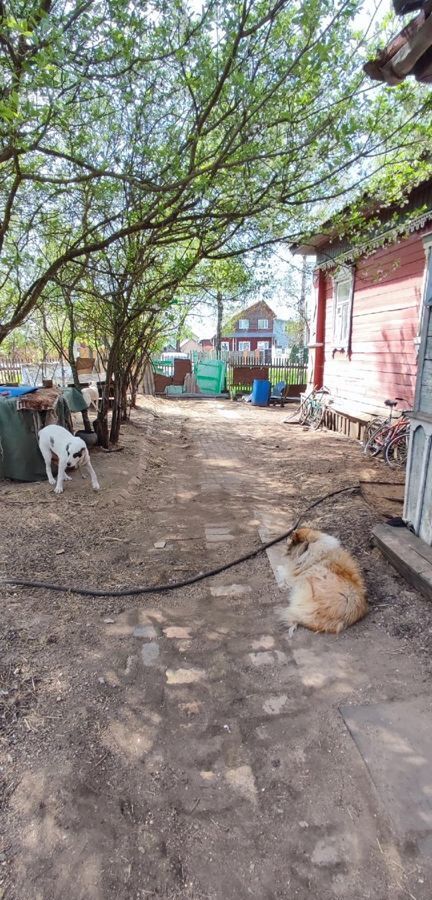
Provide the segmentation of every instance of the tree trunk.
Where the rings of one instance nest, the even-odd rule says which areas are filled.
[[[115,342],[111,347],[108,355],[108,359],[106,365],[106,373],[105,384],[102,391],[102,398],[99,412],[94,425],[95,430],[98,436],[98,441],[101,446],[108,450],[110,437],[109,433],[108,422],[110,388],[112,381],[113,374],[116,368],[116,358],[118,354],[118,348]]]
[[[128,420],[127,392],[128,387],[129,379],[125,378],[122,383],[121,396],[121,422],[126,423]]]
[[[221,350],[222,333],[223,311],[223,298],[222,294],[218,291],[216,296],[217,306],[217,320],[216,343],[216,350],[219,354]]]
[[[120,374],[117,370],[114,374],[114,399],[112,412],[110,433],[109,437],[110,443],[114,444],[118,443],[120,432],[122,416],[123,379],[121,378]]]
[[[74,385],[77,390],[82,394],[81,384],[80,383],[74,354],[73,345],[74,341],[72,333],[69,342],[68,351],[69,363],[71,367]],[[91,433],[92,429],[87,409],[82,411],[82,416],[84,429],[87,433]]]
[[[138,372],[131,377],[130,387],[131,395],[131,403],[130,405],[131,409],[136,409],[136,402],[137,398],[138,388],[140,373]]]

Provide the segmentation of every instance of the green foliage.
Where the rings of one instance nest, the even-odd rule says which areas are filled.
[[[0,10],[0,342],[27,318],[41,298],[45,305],[56,280],[92,259],[92,275],[104,281],[104,260],[127,235],[142,235],[146,261],[143,300],[156,314],[152,295],[161,298],[162,314],[193,269],[206,259],[216,261],[281,238],[292,239],[316,222],[335,200],[381,163],[389,170],[404,147],[400,166],[414,166],[414,152],[409,148],[414,126],[421,146],[427,146],[431,116],[425,95],[403,85],[395,111],[384,89],[366,87],[360,68],[362,46],[354,21],[362,0],[277,0],[263,0],[247,5],[237,0],[216,4],[207,0],[199,12],[181,0],[146,0],[132,7],[116,0],[77,4],[3,0]],[[230,292],[232,272],[221,272],[215,279]]]

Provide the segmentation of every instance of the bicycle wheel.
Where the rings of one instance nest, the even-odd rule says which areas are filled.
[[[302,425],[307,423],[308,417],[310,413],[310,409],[311,403],[309,399],[307,399],[301,403],[299,413],[299,421]]]
[[[315,402],[313,410],[309,420],[310,427],[314,430],[318,430],[322,423],[324,419],[325,409],[324,405],[320,404],[319,402]]]
[[[365,428],[364,439],[363,443],[364,447],[376,431],[384,426],[388,422],[382,417],[376,417],[368,422]]]
[[[365,445],[364,450],[364,454],[369,457],[376,457],[383,451],[391,430],[391,426],[381,426],[374,432]]]
[[[401,431],[387,443],[385,451],[385,460],[388,465],[393,468],[405,468],[407,460],[408,450],[408,445],[409,429]]]

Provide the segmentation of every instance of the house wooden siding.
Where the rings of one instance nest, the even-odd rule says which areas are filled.
[[[417,365],[417,338],[420,328],[420,316],[426,260],[423,235],[430,231],[430,226],[396,243],[389,245],[356,262],[352,309],[350,352],[333,350],[334,287],[331,273],[325,273],[325,326],[323,382],[335,399],[335,409],[361,420],[385,411],[384,400],[398,396],[406,399],[409,409],[413,405]]]

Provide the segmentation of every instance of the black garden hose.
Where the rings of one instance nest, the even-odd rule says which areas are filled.
[[[323,502],[337,495],[348,492],[356,493],[359,489],[359,485],[352,485],[347,487],[333,491],[314,501],[299,515],[292,526],[287,531],[273,539],[262,544],[257,548],[229,562],[205,572],[201,572],[194,576],[179,581],[158,585],[102,590],[97,589],[58,585],[48,582],[42,582],[25,579],[11,578],[0,581],[0,587],[10,586],[12,585],[87,596],[104,597],[123,597],[144,594],[161,593],[185,587],[217,575],[257,556],[264,551],[289,537],[308,513]]]

